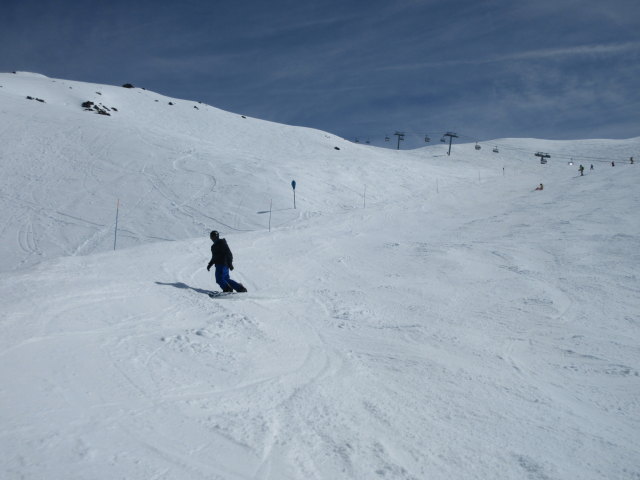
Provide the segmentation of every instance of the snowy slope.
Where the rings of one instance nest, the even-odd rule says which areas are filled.
[[[16,169],[12,179],[2,178],[3,270],[0,279],[0,477],[5,478],[325,479],[346,478],[440,479],[532,478],[637,479],[640,475],[640,342],[639,166],[620,162],[612,169],[606,158],[625,159],[639,150],[640,139],[621,141],[548,142],[537,140],[498,140],[500,154],[462,144],[447,158],[441,145],[411,152],[386,151],[350,144],[325,133],[267,123],[201,106],[166,124],[146,109],[161,97],[150,92],[68,82],[24,74],[2,77],[2,112],[3,166]],[[206,293],[215,286],[207,269],[209,228],[220,228],[237,257],[233,277],[247,285],[250,293],[212,301]],[[77,109],[77,102],[99,87],[123,116],[103,117]],[[112,252],[114,199],[122,201],[123,247]],[[589,157],[596,169],[581,177],[562,155]],[[237,133],[237,144],[201,137],[218,129]],[[272,196],[279,208],[269,233],[264,210]],[[6,162],[6,152],[41,170],[31,172]],[[531,154],[546,149],[558,156],[543,166]],[[298,210],[291,209],[290,179],[298,181]],[[205,113],[210,123],[189,125],[188,115]],[[92,225],[83,219],[101,214],[106,218]],[[22,93],[45,99],[46,104],[21,98]],[[92,151],[92,167],[80,152]]]
[[[213,227],[237,231],[253,231],[268,228],[268,216],[260,212],[268,211],[271,200],[278,213],[273,220],[275,226],[287,224],[300,216],[292,207],[291,180],[298,182],[297,201],[307,211],[348,209],[361,205],[365,184],[370,203],[405,197],[427,182],[432,172],[424,171],[424,159],[407,154],[394,166],[388,151],[356,145],[324,132],[276,124],[229,113],[196,102],[172,99],[145,90],[50,79],[35,74],[0,74],[0,140],[3,145],[0,160],[7,171],[0,182],[1,272],[31,265],[45,258],[101,252],[113,247],[113,232],[118,198],[121,207],[119,244],[124,247],[155,241],[184,239],[203,235]],[[110,109],[111,117],[85,111],[81,106],[86,100]],[[46,101],[27,100],[28,96]]]

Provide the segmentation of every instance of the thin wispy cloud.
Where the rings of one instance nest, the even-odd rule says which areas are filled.
[[[435,67],[448,67],[470,65],[480,65],[503,62],[516,61],[522,61],[540,59],[554,59],[566,57],[603,56],[631,53],[640,54],[640,42],[629,42],[622,44],[596,45],[583,45],[560,48],[536,49],[538,50],[521,51],[503,55],[470,58],[428,62],[411,62],[403,64],[382,66],[376,69],[382,71],[389,70],[417,70]]]
[[[583,45],[560,48],[553,48],[534,50],[516,53],[488,59],[487,62],[496,61],[521,60],[534,59],[551,59],[561,57],[600,56],[612,55],[628,53],[636,53],[640,54],[640,41],[638,42],[628,42],[620,44],[611,44],[605,45],[601,44],[595,45]]]

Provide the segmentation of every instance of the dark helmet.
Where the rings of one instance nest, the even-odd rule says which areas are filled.
[[[213,242],[214,241],[219,239],[219,232],[214,230],[210,232],[210,238]]]

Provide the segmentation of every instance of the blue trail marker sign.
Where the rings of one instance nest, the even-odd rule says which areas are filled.
[[[293,190],[294,208],[295,210],[296,208],[295,192],[296,186],[296,181],[294,180],[292,180],[291,185]]]

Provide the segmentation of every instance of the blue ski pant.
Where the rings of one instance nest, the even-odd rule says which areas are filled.
[[[240,287],[240,284],[230,279],[229,272],[229,268],[224,265],[215,265],[215,275],[216,283],[223,289],[227,287],[230,287],[236,290]]]

